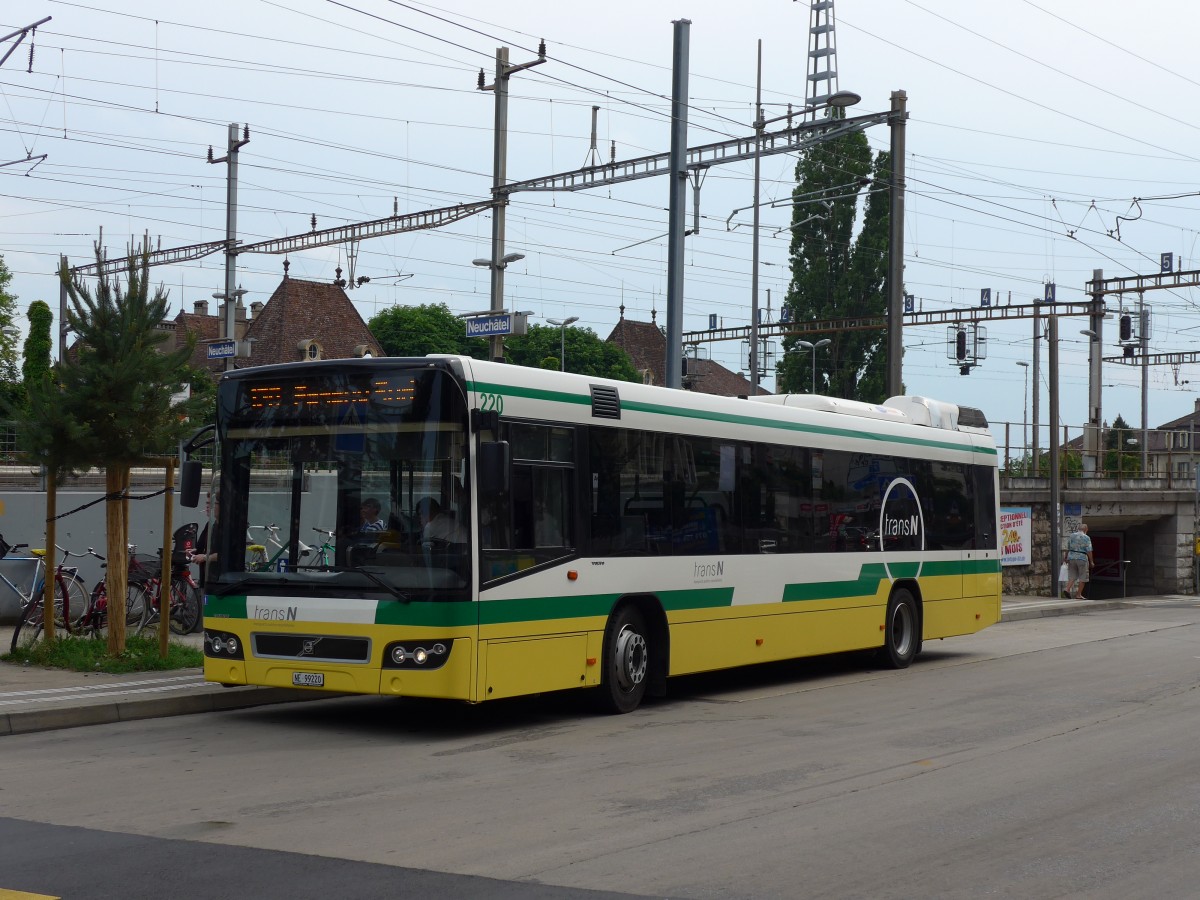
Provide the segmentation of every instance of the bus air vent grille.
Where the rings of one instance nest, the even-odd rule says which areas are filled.
[[[621,419],[621,409],[619,395],[615,387],[591,385],[592,411],[593,417],[602,418]]]
[[[958,424],[962,426],[980,428],[988,428],[988,423],[985,415],[980,409],[964,406],[959,406]]]

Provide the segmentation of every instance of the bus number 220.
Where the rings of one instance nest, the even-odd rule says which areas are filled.
[[[485,393],[480,395],[481,401],[481,411],[494,411],[499,414],[503,414],[503,396],[499,394]]]

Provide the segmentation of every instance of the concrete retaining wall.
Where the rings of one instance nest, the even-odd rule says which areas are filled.
[[[8,543],[27,543],[33,547],[45,547],[46,494],[39,492],[0,492],[0,532]],[[56,543],[74,552],[83,552],[89,545],[105,556],[106,533],[104,503],[98,503],[84,510],[60,518],[57,523]],[[163,526],[164,498],[160,495],[147,500],[130,500],[130,542],[137,545],[139,553],[153,554],[164,545]],[[58,491],[57,508],[61,515],[104,496],[103,490],[91,491]],[[13,621],[19,608],[18,597],[0,581],[0,622]],[[98,561],[89,557],[73,561],[89,588],[101,578],[102,570]],[[176,499],[173,514],[173,528],[191,522],[203,523],[204,509],[182,509]],[[153,493],[153,489],[133,488],[132,496]]]

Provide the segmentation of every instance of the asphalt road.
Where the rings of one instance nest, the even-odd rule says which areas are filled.
[[[858,656],[693,678],[674,683],[671,697],[621,717],[595,717],[570,694],[471,707],[371,698],[343,699],[5,737],[0,749],[0,888],[77,897],[579,897],[627,895],[691,898],[852,897],[1193,897],[1200,882],[1200,607],[1174,602],[1096,614],[1003,623],[977,636],[932,643],[909,671],[879,671]]]

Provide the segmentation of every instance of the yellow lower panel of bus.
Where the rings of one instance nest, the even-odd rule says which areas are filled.
[[[206,657],[204,665],[204,680],[226,684],[251,684],[263,686],[297,687],[296,675],[321,675],[321,687],[301,687],[297,689],[317,691],[471,700],[472,671],[474,658],[474,642],[468,638],[449,639],[451,651],[445,665],[431,669],[380,669],[378,657],[368,664],[358,665],[337,664],[326,661],[285,660],[252,657],[244,661]]]
[[[932,602],[927,601],[923,605],[923,638],[927,640],[974,633],[999,621],[999,601],[993,596],[987,597],[974,597]]]
[[[772,607],[774,614],[746,615],[751,610],[744,608],[737,610],[744,617],[701,622],[672,623],[670,676],[799,657],[863,649],[882,645],[883,607],[875,605],[830,610],[778,612],[779,607]]]
[[[239,660],[223,660],[206,657],[204,661],[204,677],[206,681],[219,683],[227,685],[242,685],[248,683],[245,663]]]
[[[594,674],[591,684],[598,683],[599,666],[589,666],[589,643],[595,643],[597,650],[593,658],[598,658],[602,634],[597,638],[585,632],[525,639],[481,642],[480,665],[480,699],[496,699],[534,693],[580,687],[589,683],[589,668]]]

